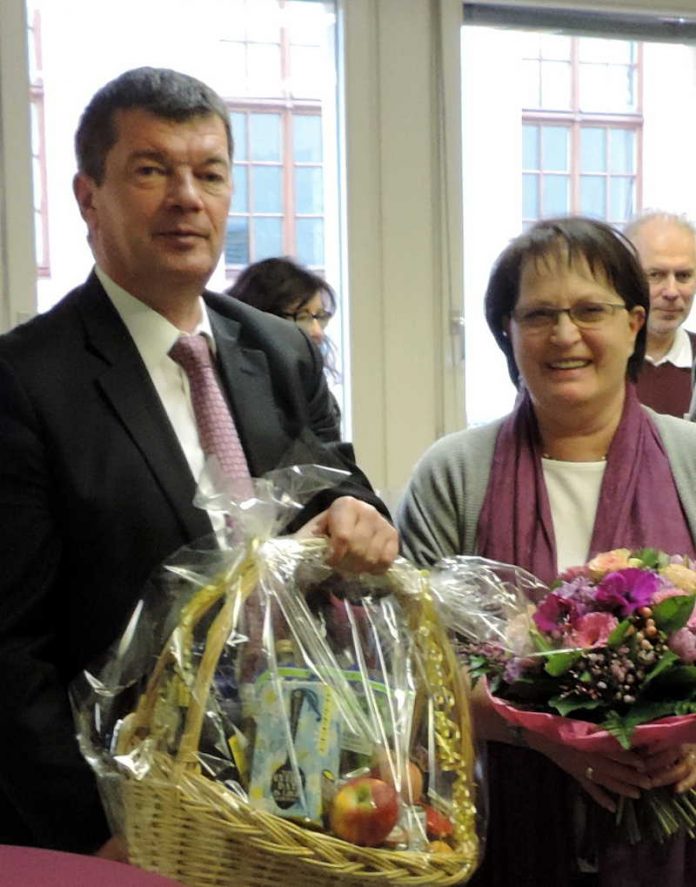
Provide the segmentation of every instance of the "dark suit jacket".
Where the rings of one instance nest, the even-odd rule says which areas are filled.
[[[151,571],[179,547],[212,531],[207,515],[192,504],[196,484],[147,371],[127,331],[94,274],[49,312],[0,337],[0,812],[0,841],[90,851],[109,836],[91,773],[79,754],[66,694],[68,682],[118,636]],[[351,481],[312,500],[300,522],[319,512],[332,498],[348,492],[383,508],[352,461],[352,448],[339,442],[319,354],[307,337],[290,324],[229,298],[205,293],[218,348],[220,371],[252,473],[257,476],[282,465],[317,463],[350,470]]]

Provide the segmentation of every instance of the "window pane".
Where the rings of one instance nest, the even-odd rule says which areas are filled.
[[[273,212],[281,213],[283,209],[282,180],[282,169],[278,167],[253,166],[252,171],[253,212]]]
[[[247,160],[247,114],[233,112],[231,115],[231,124],[234,142],[234,156],[236,160]]]
[[[533,109],[541,107],[540,62],[533,60],[524,60],[522,63],[522,105],[524,108]]]
[[[254,113],[249,115],[251,150],[251,159],[265,161],[281,161],[281,119],[279,114]]]
[[[610,156],[609,167],[611,172],[618,173],[632,173],[636,171],[635,150],[635,135],[634,131],[619,129],[613,129],[609,131],[610,139]]]
[[[293,96],[302,98],[321,97],[324,90],[322,79],[317,77],[316,70],[321,70],[322,58],[322,49],[317,46],[290,46],[290,91]]]
[[[599,218],[605,219],[607,214],[606,197],[606,179],[602,176],[594,176],[584,175],[580,177],[580,209],[582,213]]]
[[[569,167],[569,129],[562,127],[554,127],[544,126],[541,133],[542,160],[541,169],[555,171],[566,171]]]
[[[217,18],[221,32],[221,36],[228,40],[234,39],[242,41],[246,38],[245,4],[243,0],[218,0],[214,13]]]
[[[280,43],[281,12],[276,0],[254,0],[247,5],[254,8],[248,10],[254,14],[247,16],[247,39],[252,42],[265,43]]]
[[[582,172],[606,172],[606,145],[607,133],[604,128],[592,127],[583,127],[580,134],[581,138],[581,147],[580,168]]]
[[[238,212],[247,212],[249,208],[248,205],[248,166],[244,165],[242,166],[235,164],[233,167],[233,185],[232,208]]]
[[[540,44],[542,57],[546,59],[569,60],[571,53],[571,39],[570,37],[553,34],[541,34]]]
[[[302,264],[320,266],[324,264],[323,235],[323,219],[296,219],[296,253],[298,259]]]
[[[284,251],[282,244],[282,219],[276,218],[255,218],[253,222],[254,226],[254,262],[265,258],[282,255]]]
[[[520,53],[525,58],[536,58],[540,56],[541,50],[541,44],[542,34],[530,31],[522,31],[518,33]]]
[[[307,214],[319,214],[323,212],[323,177],[321,168],[313,167],[304,168],[299,166],[295,171],[296,208],[298,213]]]
[[[542,96],[541,107],[545,109],[571,109],[571,67],[569,63],[561,62],[544,62],[542,66],[542,81],[541,88]]]
[[[225,262],[229,265],[245,265],[249,263],[249,236],[248,219],[244,217],[229,216],[227,222],[227,229],[225,245]]]
[[[535,170],[540,169],[539,142],[539,126],[524,125],[523,128],[523,168],[527,170]]]
[[[610,181],[610,217],[612,222],[625,222],[635,214],[635,189],[634,184],[635,180],[631,177],[612,177]]]
[[[630,41],[615,40],[603,38],[580,37],[578,41],[579,57],[581,61],[594,61],[603,63],[628,64],[633,61],[635,53],[635,44]]]
[[[538,184],[539,178],[537,175],[523,174],[523,209],[522,214],[524,219],[537,219],[539,216],[539,207]]]
[[[230,92],[239,90],[246,91],[247,87],[247,56],[245,44],[238,42],[221,43],[216,48],[215,54],[217,63],[217,67],[223,84],[227,85]]]
[[[302,162],[322,162],[322,126],[320,116],[298,115],[293,118],[294,160]]]
[[[326,25],[325,20],[325,13],[320,4],[308,3],[304,0],[290,0],[286,5],[288,12],[288,26],[291,43],[297,43],[321,45],[324,41]]]
[[[247,52],[248,89],[250,93],[260,96],[271,96],[282,94],[281,58],[279,45],[248,44]]]
[[[580,109],[584,111],[600,111],[616,113],[621,113],[635,110],[634,105],[633,70],[623,66],[612,66],[595,64],[589,65],[583,64],[579,66],[580,89],[579,93]]]
[[[543,176],[543,216],[550,216],[568,213],[570,209],[569,192],[569,176]]]

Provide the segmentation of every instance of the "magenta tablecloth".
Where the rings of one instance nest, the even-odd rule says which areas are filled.
[[[0,887],[180,887],[177,882],[126,864],[99,859],[95,857],[42,849],[0,845]]]

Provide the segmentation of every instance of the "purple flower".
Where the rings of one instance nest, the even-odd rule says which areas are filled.
[[[588,576],[576,576],[575,578],[562,584],[554,589],[554,593],[559,596],[567,599],[572,598],[576,608],[576,616],[582,615],[596,610],[595,602],[596,586]]]
[[[565,597],[558,593],[549,593],[540,603],[533,615],[534,620],[538,629],[543,632],[552,632],[558,630],[572,622],[576,618],[578,608],[572,597]]]
[[[503,677],[508,684],[514,683],[524,677],[528,677],[542,670],[543,662],[539,657],[512,657],[505,665]]]
[[[637,568],[627,568],[606,575],[598,585],[595,595],[596,602],[607,605],[610,609],[618,611],[621,616],[628,616],[637,609],[650,603],[654,594],[662,585],[658,576],[651,572]]]

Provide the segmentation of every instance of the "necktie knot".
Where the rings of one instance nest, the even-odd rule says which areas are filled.
[[[169,351],[169,356],[184,369],[187,374],[192,370],[212,366],[212,358],[208,342],[202,334],[180,336]]]

